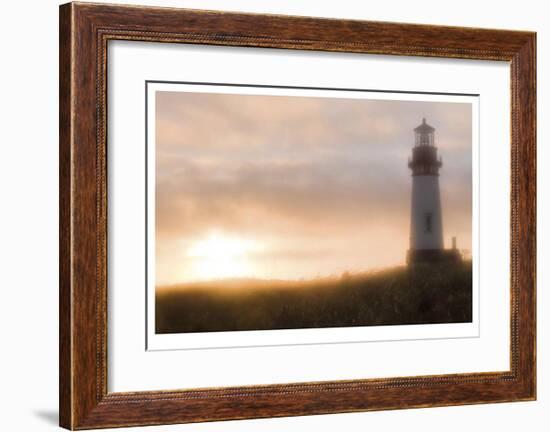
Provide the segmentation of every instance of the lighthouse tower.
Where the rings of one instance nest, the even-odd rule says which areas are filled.
[[[448,255],[444,251],[442,215],[439,182],[439,171],[443,163],[438,156],[434,141],[434,128],[427,124],[424,118],[422,124],[414,129],[415,141],[412,153],[412,157],[409,161],[408,165],[412,172],[411,224],[410,229],[410,248],[407,255],[407,261],[411,264],[422,262],[442,261]]]

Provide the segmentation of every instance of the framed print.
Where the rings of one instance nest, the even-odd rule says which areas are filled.
[[[362,342],[380,340],[478,336],[479,322],[473,311],[478,306],[478,268],[474,275],[470,255],[477,255],[478,237],[472,241],[472,223],[478,224],[477,211],[472,212],[472,170],[477,163],[478,139],[471,127],[478,118],[478,96],[379,92],[352,90],[161,82],[146,82],[148,135],[147,140],[147,346],[148,350],[320,343]],[[445,129],[456,128],[456,137],[444,132],[455,144],[448,170],[456,180],[443,182],[439,191],[439,170],[442,164],[435,141],[435,130],[418,113],[427,113]],[[453,187],[455,196],[445,229],[455,233],[451,248],[444,249],[441,195],[450,195]],[[389,125],[394,118],[397,124],[407,118],[420,124],[408,131]],[[212,129],[209,124],[223,111],[223,122]],[[196,147],[187,141],[188,136],[196,137]],[[419,175],[427,167],[434,175]],[[465,243],[459,250],[457,236]],[[375,129],[386,123],[389,130]],[[393,154],[401,143],[400,156]],[[453,119],[443,126],[443,118]]]
[[[536,122],[535,33],[525,32],[215,12],[165,8],[70,3],[60,7],[60,424],[68,430],[530,400],[536,398],[535,236]]]

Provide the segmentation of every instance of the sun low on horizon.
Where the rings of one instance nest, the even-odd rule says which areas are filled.
[[[206,237],[191,244],[186,250],[185,257],[190,261],[189,276],[199,281],[208,280],[236,278],[249,276],[254,273],[254,265],[250,258],[250,253],[259,251],[262,249],[261,245],[252,240],[228,235],[220,232],[215,231],[209,233]]]

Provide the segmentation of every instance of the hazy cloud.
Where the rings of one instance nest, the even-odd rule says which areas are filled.
[[[256,277],[294,278],[403,263],[408,245],[411,177],[407,164],[413,142],[412,130],[425,116],[436,129],[436,144],[444,162],[440,178],[443,204],[445,240],[448,246],[451,236],[457,235],[461,247],[471,249],[471,105],[463,103],[455,103],[215,94],[179,92],[158,92],[156,99],[156,192],[157,278],[163,282],[188,278],[192,263],[185,260],[185,249],[214,230],[242,238],[250,238],[266,246],[261,252],[249,252]]]

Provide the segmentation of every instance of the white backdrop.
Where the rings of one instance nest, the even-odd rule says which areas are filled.
[[[5,199],[0,216],[0,237],[4,298],[1,319],[3,349],[1,374],[3,410],[0,423],[2,429],[13,431],[38,431],[57,430],[57,334],[58,330],[57,189],[58,185],[57,142],[58,0],[30,0],[9,3],[3,7],[2,45],[4,61],[1,70],[2,125],[1,192]],[[550,217],[550,174],[542,168],[550,165],[550,151],[543,145],[548,127],[542,123],[550,115],[548,87],[542,77],[550,75],[549,57],[542,55],[549,43],[548,12],[543,10],[544,2],[525,0],[519,5],[517,1],[465,1],[448,3],[431,0],[390,0],[383,2],[280,0],[258,1],[248,0],[207,0],[139,1],[144,4],[363,19],[533,30],[538,31],[539,59],[538,153],[539,179],[538,316],[539,398],[537,402],[428,409],[245,421],[133,429],[148,431],[208,431],[353,430],[386,430],[459,431],[484,428],[506,431],[524,429],[544,431],[550,418],[550,385],[547,363],[549,324],[543,312],[550,307],[548,297],[542,288],[549,285],[549,273],[541,264],[550,260],[550,234],[543,222]]]
[[[109,269],[108,293],[109,305],[108,390],[113,391],[131,391],[263,384],[508,370],[509,364],[509,238],[503,234],[509,227],[509,152],[499,152],[496,143],[507,143],[509,126],[509,67],[506,63],[440,59],[419,59],[262,49],[142,44],[122,41],[109,46],[109,140],[108,144],[109,196]],[[145,183],[144,101],[143,86],[147,78],[190,81],[262,83],[335,88],[347,87],[479,94],[479,102],[472,109],[473,221],[473,322],[469,324],[393,326],[246,332],[215,332],[208,334],[153,335],[154,316],[149,314],[148,347],[156,351],[145,351],[144,334],[138,330],[145,327],[144,274],[134,270],[144,265],[145,197],[143,189],[134,187]],[[375,98],[469,101],[468,97],[378,93]],[[154,187],[149,186],[149,263],[154,263]],[[281,89],[260,89],[231,87],[232,92],[281,94]],[[364,93],[331,90],[330,94],[349,98],[367,97]],[[152,115],[148,124],[149,150],[154,145],[155,123]],[[149,84],[149,113],[154,105],[154,88],[166,88],[166,84]],[[149,151],[148,172],[154,180],[155,162]],[[186,347],[198,348],[219,347],[216,353],[206,349],[158,351]],[[286,93],[311,95],[311,91],[285,89]],[[149,287],[155,286],[153,267],[149,267]],[[149,305],[154,303],[154,291],[149,289]],[[314,91],[317,96],[328,97],[326,91]],[[216,85],[215,92],[230,90]],[[395,69],[402,73],[396,83]],[[249,345],[255,349],[233,349]],[[478,273],[477,262],[484,263]]]

